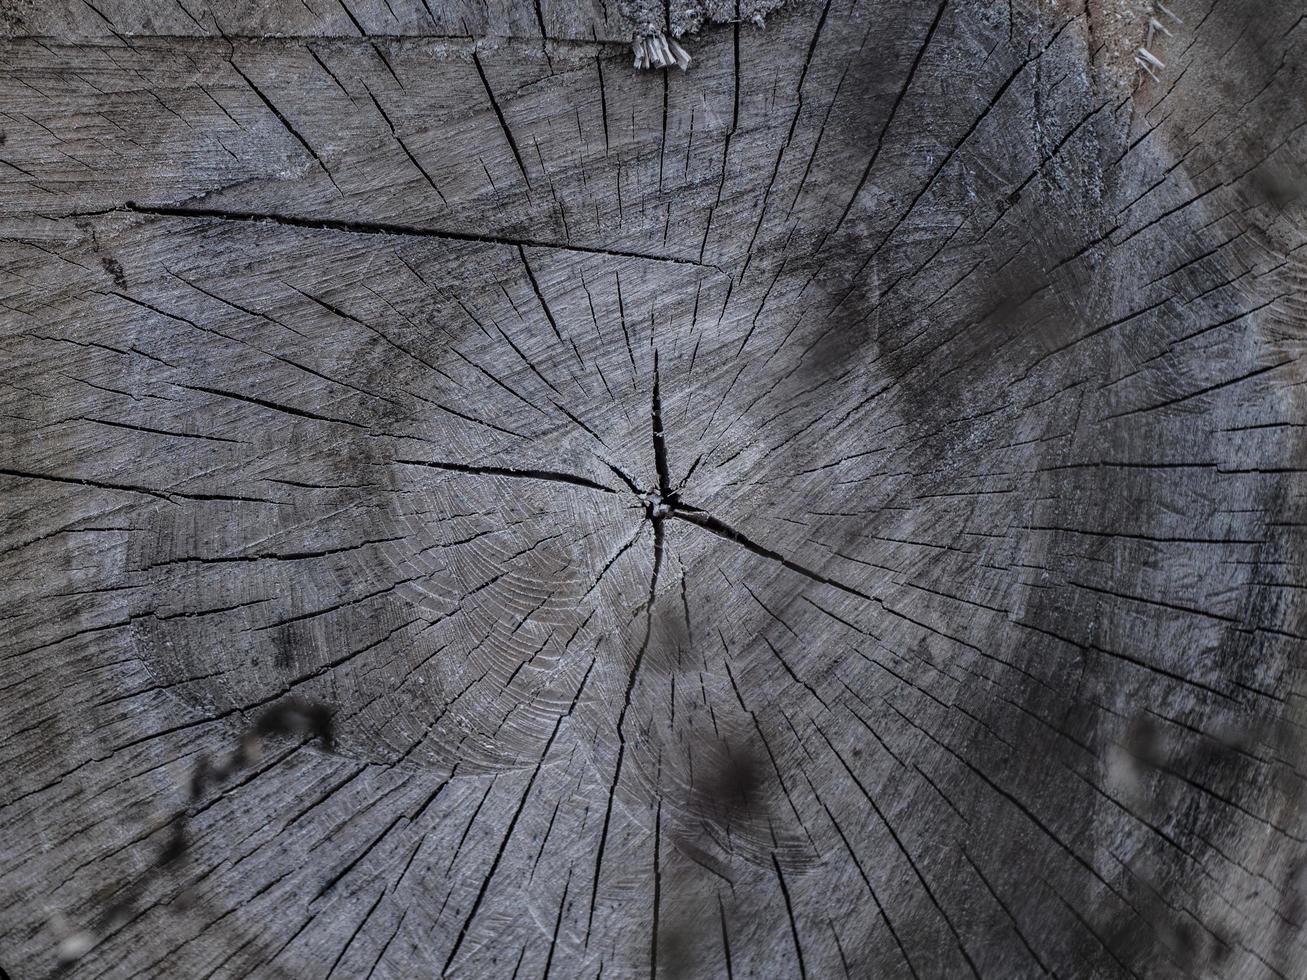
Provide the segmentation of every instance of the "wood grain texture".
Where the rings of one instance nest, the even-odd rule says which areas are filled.
[[[612,4],[114,2],[8,5],[0,48],[0,567],[0,966],[10,977],[825,977],[1298,978],[1304,969],[1303,674],[1307,279],[1305,6],[1176,0],[1158,84],[1133,66],[1147,16],[1117,3],[804,2],[752,23],[704,26],[689,73],[631,70],[628,25]],[[330,739],[294,714],[307,704],[332,710]]]
[[[541,41],[630,40],[631,26],[607,0],[534,0],[529,4],[504,0],[348,0],[171,0],[54,0],[48,4],[30,0],[8,0],[3,9],[3,23],[9,35],[133,43],[137,37],[202,37],[220,40],[242,37],[284,37],[365,39],[382,43],[397,38],[529,37]]]

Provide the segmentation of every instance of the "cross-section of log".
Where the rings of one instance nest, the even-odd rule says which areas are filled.
[[[0,643],[0,977],[661,977],[1300,977],[1307,961],[1302,749],[1304,450],[1307,108],[1301,100],[1307,28],[1301,4],[935,3],[790,3],[759,26],[709,3],[688,72],[632,69],[629,22],[591,4],[134,4],[79,1],[12,10],[0,51],[0,539],[4,626]]]

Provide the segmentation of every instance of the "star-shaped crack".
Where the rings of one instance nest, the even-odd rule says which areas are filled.
[[[828,586],[867,601],[876,601],[872,595],[765,546],[704,509],[685,502],[680,495],[684,483],[672,487],[662,415],[658,352],[654,350],[651,428],[657,484],[652,489],[643,489],[627,474],[609,461],[596,457],[638,500],[652,528],[654,550],[649,605],[656,591],[665,534],[665,521],[670,518],[696,526],[817,583]],[[396,459],[397,464],[430,468],[454,473],[497,476],[505,478],[560,483],[617,495],[624,491],[589,477],[561,471],[472,464],[442,460]],[[698,459],[685,478],[697,468]]]

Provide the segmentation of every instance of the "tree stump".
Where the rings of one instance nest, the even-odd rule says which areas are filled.
[[[1299,175],[1307,162],[1306,7],[1293,3],[856,2],[792,3],[759,25],[711,4],[687,71],[636,71],[618,6],[567,2],[58,0],[4,5],[0,215],[6,681],[0,686],[0,977],[531,977],[1297,977],[1305,970],[1302,657],[1307,220]]]

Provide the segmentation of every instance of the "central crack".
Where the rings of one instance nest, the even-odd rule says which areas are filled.
[[[664,537],[664,521],[669,517],[684,521],[739,545],[752,553],[776,563],[809,579],[869,601],[874,599],[869,594],[810,568],[754,541],[733,527],[700,508],[685,503],[679,498],[680,486],[672,488],[665,435],[662,419],[658,354],[655,348],[653,360],[653,383],[651,412],[654,458],[657,481],[657,487],[639,494],[647,518],[653,526],[654,538],[653,572],[649,599],[645,611],[652,604],[661,562]],[[696,460],[690,471],[692,473],[700,460]]]
[[[678,486],[672,486],[662,414],[658,351],[653,352],[653,380],[651,414],[651,432],[657,486],[644,490],[624,471],[601,457],[600,461],[639,499],[653,532],[653,559],[649,594],[637,615],[649,613],[655,597],[662,563],[666,520],[672,518],[698,527],[819,584],[829,586],[867,601],[879,601],[870,594],[816,570],[761,544],[707,511],[682,500],[679,492],[704,458],[701,453]],[[508,479],[560,483],[611,494],[621,494],[620,490],[587,477],[565,472],[435,460],[395,459],[396,463],[458,473],[494,476]],[[648,643],[647,630],[641,653]]]
[[[666,500],[660,494],[651,491],[640,495],[644,504],[646,515],[650,520],[660,520],[670,515],[675,504]]]
[[[664,538],[664,520],[675,512],[676,496],[670,485],[670,476],[662,421],[658,353],[655,347],[653,358],[653,379],[651,417],[652,435],[657,485],[656,489],[641,494],[646,514],[653,528],[653,564],[649,595],[645,608],[647,620],[651,616],[661,562]],[[650,623],[647,621],[644,641],[640,653],[641,658],[648,643]]]

